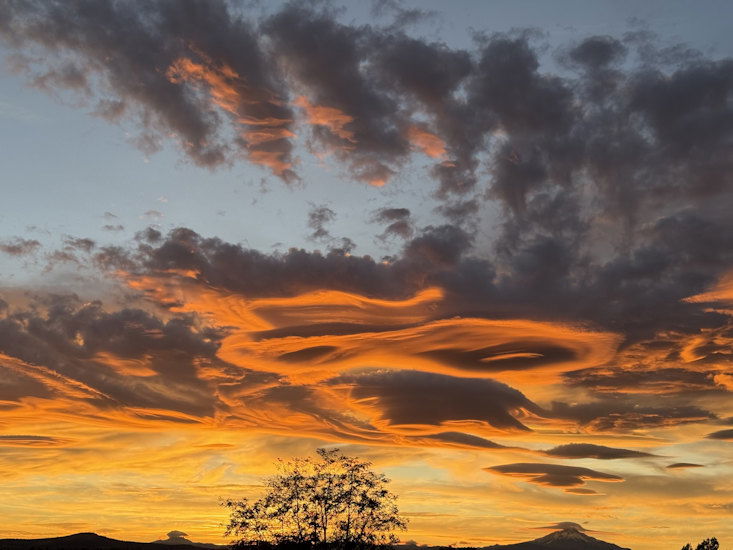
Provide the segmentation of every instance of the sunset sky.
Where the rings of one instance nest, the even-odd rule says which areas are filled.
[[[402,538],[420,543],[483,546],[538,538],[560,522],[578,522],[594,536],[636,550],[668,550],[715,535],[725,550],[733,545],[733,214],[733,5],[726,1],[509,1],[301,3],[168,0],[149,1],[0,1],[0,499],[0,538],[58,536],[87,530],[124,540],[151,541],[177,529],[197,541],[224,543],[222,499],[259,495],[276,458],[310,455],[323,445],[368,459],[389,476],[410,527]]]

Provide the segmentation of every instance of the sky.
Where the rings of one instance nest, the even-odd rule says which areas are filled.
[[[566,521],[580,524],[596,537],[638,550],[672,548],[716,535],[724,549],[733,543],[733,95],[733,36],[729,33],[730,2],[541,1],[316,3],[173,1],[10,1],[0,3],[0,150],[2,200],[0,223],[0,537],[46,537],[88,530],[127,540],[152,541],[176,529],[193,540],[222,543],[227,514],[220,500],[259,495],[276,459],[310,455],[323,445],[368,459],[389,477],[410,528],[401,538],[421,543],[480,546],[534,539]]]

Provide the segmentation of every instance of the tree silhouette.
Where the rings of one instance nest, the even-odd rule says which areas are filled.
[[[277,474],[265,481],[266,495],[252,503],[246,499],[223,503],[232,511],[225,535],[237,537],[234,548],[255,547],[324,547],[352,550],[369,549],[398,542],[392,531],[406,529],[406,521],[401,517],[395,504],[396,496],[387,490],[388,478],[371,470],[371,463],[355,457],[344,456],[337,450],[318,449],[316,458],[297,458],[286,462],[279,461]]]
[[[719,550],[719,541],[714,537],[702,541],[696,546],[695,550]],[[692,550],[692,547],[690,543],[688,543],[683,546],[681,550]]]

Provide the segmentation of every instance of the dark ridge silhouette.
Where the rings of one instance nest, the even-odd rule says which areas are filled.
[[[54,538],[34,539],[0,539],[0,550],[190,550],[203,547],[224,549],[228,546],[206,545],[193,543],[182,537],[170,537],[165,543],[158,541],[152,543],[132,542],[118,540],[91,533],[80,533],[72,535]],[[525,542],[506,545],[493,545],[482,550],[630,550],[592,537],[574,528],[567,528],[559,530],[537,539]],[[420,550],[428,550],[440,547],[420,546]],[[175,538],[187,542],[180,544],[172,543]],[[395,548],[411,548],[411,545],[399,545]]]
[[[191,550],[202,547],[188,541],[184,544],[128,542],[114,539],[92,533],[79,533],[72,535],[52,538],[32,539],[0,539],[0,550],[7,550]],[[206,547],[223,549],[227,546],[219,546],[211,545]]]

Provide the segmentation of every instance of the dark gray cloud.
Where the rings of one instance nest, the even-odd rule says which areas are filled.
[[[542,452],[542,454],[553,457],[564,458],[591,458],[607,460],[613,459],[649,457],[654,456],[653,454],[626,449],[609,447],[600,445],[577,443],[571,443],[558,446]]]
[[[317,425],[308,426],[334,437],[365,442],[369,442],[371,438],[385,436],[379,430],[368,422],[357,419],[352,413],[327,406],[316,386],[294,385],[284,381],[278,384],[271,384],[260,391],[248,395],[242,402],[254,410],[261,409],[266,411],[273,407],[284,406],[291,413],[307,416],[317,421]],[[266,427],[284,429],[289,432],[293,429],[289,418],[282,418],[279,423],[277,418],[268,418]]]
[[[0,251],[11,256],[25,256],[31,254],[40,248],[40,242],[34,239],[27,239],[16,237],[12,239],[0,242]]]
[[[0,446],[40,447],[52,447],[62,445],[69,442],[62,438],[58,438],[49,436],[33,435],[0,435]]]
[[[414,150],[409,129],[420,126],[443,142],[446,156],[431,169],[445,203],[437,209],[455,225],[432,228],[432,243],[419,235],[406,245],[405,256],[422,255],[425,262],[452,263],[467,250],[479,222],[466,223],[486,200],[498,207],[502,223],[474,253],[484,264],[464,262],[442,281],[446,287],[495,316],[512,309],[515,314],[589,320],[637,339],[661,330],[694,330],[720,323],[721,316],[681,300],[705,289],[733,265],[733,223],[728,213],[733,202],[733,163],[728,152],[733,133],[733,61],[709,59],[684,47],[659,49],[651,38],[631,34],[622,38],[595,36],[550,50],[561,60],[560,67],[548,72],[541,62],[545,46],[530,32],[479,36],[470,51],[410,36],[404,27],[344,24],[333,9],[290,3],[258,22],[246,20],[222,3],[159,0],[140,9],[128,2],[21,2],[2,5],[0,35],[21,54],[38,48],[57,51],[43,67],[27,59],[26,70],[35,75],[50,71],[46,86],[92,89],[93,96],[120,103],[113,112],[138,113],[147,142],[170,132],[180,137],[183,149],[196,163],[211,166],[226,162],[240,150],[290,180],[290,157],[292,121],[297,114],[311,121],[312,139],[344,162],[355,179],[384,180],[406,163]],[[388,220],[387,234],[410,238],[411,227],[406,218]],[[226,119],[240,120],[251,138],[225,136]],[[88,84],[83,85],[73,67],[82,69]],[[326,114],[307,111],[310,107],[330,109]],[[213,111],[212,99],[227,108]],[[192,63],[185,73],[180,58]],[[350,242],[333,248],[349,251]]]
[[[447,218],[452,223],[458,225],[472,225],[476,223],[475,217],[479,210],[480,205],[478,199],[474,198],[473,199],[453,201],[454,202],[447,202],[436,207],[436,211]]]
[[[356,292],[373,297],[390,298],[407,297],[428,285],[446,282],[458,288],[461,284],[453,273],[470,246],[471,236],[458,227],[445,225],[434,227],[430,225],[405,244],[404,253],[392,262],[380,262],[371,257],[347,254],[352,248],[336,246],[344,240],[333,239],[327,254],[291,248],[288,252],[267,254],[223,241],[217,238],[205,238],[187,228],[175,228],[162,240],[157,230],[138,233],[138,248],[103,247],[94,254],[95,263],[104,269],[123,269],[137,273],[164,273],[169,270],[190,270],[196,272],[199,280],[220,288],[253,296],[287,296],[310,290],[326,288]],[[323,225],[332,217],[329,211],[315,208],[313,229],[327,231]],[[473,259],[467,263],[467,271],[478,266]]]
[[[506,449],[507,447],[481,437],[469,434],[458,432],[443,432],[424,436],[425,439],[438,441],[444,443],[461,447],[488,449]]]
[[[433,425],[464,420],[476,420],[502,430],[528,430],[520,420],[523,411],[541,412],[539,408],[520,392],[502,383],[487,379],[461,378],[432,373],[408,370],[381,370],[362,374],[345,374],[330,380],[328,384],[347,384],[352,386],[351,392],[353,399],[371,399],[378,405],[383,418],[391,425]],[[449,437],[455,441],[457,437],[466,441],[465,434],[447,436],[443,434],[443,439]]]
[[[373,221],[386,225],[386,227],[379,238],[384,239],[391,236],[395,236],[407,239],[413,235],[414,229],[410,210],[406,208],[389,208],[385,207],[376,211],[373,216]]]
[[[611,397],[617,394],[643,394],[652,391],[662,392],[667,395],[676,394],[690,394],[694,392],[709,392],[724,393],[725,389],[716,384],[709,372],[690,370],[680,367],[665,368],[661,367],[642,369],[612,367],[604,370],[588,369],[566,373],[564,377],[567,385],[587,388],[599,396]],[[670,362],[678,362],[679,358],[670,357]]]
[[[154,149],[166,131],[177,135],[187,156],[208,167],[227,162],[239,148],[286,179],[291,178],[293,103],[308,112],[306,105],[336,110],[343,119],[334,127],[325,115],[311,116],[312,139],[349,165],[353,178],[385,182],[410,156],[409,128],[425,124],[445,145],[446,156],[432,168],[440,197],[466,193],[481,183],[509,209],[509,219],[521,219],[535,198],[563,193],[574,200],[589,189],[605,199],[586,206],[634,224],[647,207],[657,208],[660,194],[671,200],[701,200],[729,189],[731,164],[726,147],[733,123],[729,101],[733,72],[731,60],[709,60],[685,47],[658,49],[651,39],[630,34],[622,39],[600,35],[555,48],[564,68],[549,73],[540,64],[544,47],[530,31],[479,36],[471,52],[408,35],[403,24],[425,14],[391,6],[401,23],[386,26],[342,24],[335,9],[291,2],[258,22],[246,18],[223,3],[159,0],[140,10],[131,2],[77,2],[7,2],[0,16],[0,33],[19,53],[15,63],[30,74],[37,87],[69,89],[99,98],[98,113],[112,120],[136,114],[142,125],[140,143]],[[246,128],[238,136],[224,135],[226,117]],[[56,53],[40,66],[30,53],[35,48]],[[212,98],[224,112],[211,110]],[[134,83],[124,76],[130,74],[140,75]],[[107,32],[97,32],[103,22]]]
[[[311,241],[319,242],[325,245],[330,253],[343,256],[348,256],[356,248],[356,244],[348,237],[337,238],[331,234],[328,226],[336,220],[337,216],[336,212],[327,206],[323,205],[312,205],[308,213],[308,227],[312,232],[307,236]]]
[[[729,429],[725,430],[721,430],[707,434],[706,438],[710,439],[719,440],[733,440],[733,429]]]
[[[641,405],[631,399],[615,399],[613,400],[604,400],[583,404],[570,404],[558,402],[553,402],[551,407],[547,414],[558,418],[570,419],[591,430],[602,432],[624,432],[654,428],[660,428],[698,422],[707,422],[716,418],[715,414],[696,406],[690,405]]]
[[[119,224],[104,224],[101,229],[105,231],[114,232],[119,232],[124,230],[125,228],[123,225]]]
[[[215,355],[222,332],[201,326],[191,317],[177,316],[163,320],[141,309],[122,309],[107,311],[100,302],[84,302],[73,296],[48,296],[28,309],[17,309],[0,316],[0,353],[40,367],[38,371],[13,368],[10,362],[0,362],[4,381],[0,388],[4,399],[16,401],[24,397],[47,397],[64,394],[66,388],[76,385],[89,389],[77,393],[77,397],[104,409],[126,406],[170,410],[197,416],[211,416],[218,404],[212,387],[198,376],[198,365],[207,364],[216,365],[223,375],[230,374],[236,381],[236,370],[217,359]],[[55,379],[68,382],[51,383]]]
[[[473,349],[451,348],[444,348],[422,352],[426,356],[439,361],[444,364],[459,368],[468,371],[482,372],[492,367],[497,370],[519,370],[551,365],[555,363],[569,361],[576,358],[576,351],[569,346],[540,342],[525,341],[520,338],[514,340],[509,339],[501,344]],[[487,366],[486,358],[497,357],[491,360],[491,365]],[[517,356],[511,356],[519,350],[525,355]]]
[[[158,149],[163,136],[174,135],[187,156],[197,164],[212,167],[229,162],[243,150],[253,162],[268,165],[281,177],[290,178],[290,141],[276,136],[285,136],[293,114],[283,101],[284,89],[263,54],[255,29],[246,21],[230,12],[224,3],[189,0],[182,3],[164,0],[148,3],[143,8],[132,2],[93,2],[78,0],[71,2],[6,2],[0,9],[0,36],[24,55],[16,58],[17,68],[27,73],[35,85],[47,88],[59,88],[91,94],[100,100],[96,110],[99,115],[114,121],[122,117],[131,117],[138,121],[141,128],[137,143],[149,153]],[[212,110],[212,101],[218,101],[223,113]],[[227,117],[235,126],[234,132],[227,129]]]
[[[325,149],[350,164],[352,177],[369,182],[386,182],[408,155],[409,145],[401,129],[398,100],[387,90],[381,89],[362,67],[374,40],[372,28],[339,24],[330,11],[316,11],[303,4],[290,4],[265,21],[262,28],[272,45],[274,57],[295,88],[303,89],[308,103],[320,107],[336,109],[351,120],[339,130],[322,120],[314,127],[313,136]]]
[[[313,231],[309,236],[310,239],[318,241],[327,241],[332,239],[332,236],[326,226],[336,219],[336,213],[331,209],[325,205],[317,206],[313,205],[309,211],[308,216],[308,227]]]
[[[414,8],[404,8],[399,0],[374,0],[372,3],[371,13],[374,18],[392,17],[392,22],[389,28],[398,29],[423,21],[431,19],[437,15],[433,11]]]
[[[480,150],[487,125],[482,112],[475,109],[460,97],[460,90],[476,66],[469,51],[453,50],[438,41],[430,43],[407,36],[403,33],[382,33],[377,39],[372,68],[375,78],[387,89],[392,89],[419,110],[430,114],[435,132],[445,143],[449,160],[435,164],[430,172],[439,183],[438,194],[444,197],[454,193],[461,194],[473,189],[478,182],[476,152]]]
[[[63,239],[63,244],[62,248],[51,251],[45,255],[46,263],[45,271],[49,271],[55,268],[58,264],[71,263],[82,265],[84,257],[89,255],[97,245],[94,240],[86,238],[78,238],[66,235]]]
[[[536,527],[533,529],[545,530],[549,529],[554,530],[561,529],[559,530],[572,529],[580,531],[587,532],[588,530],[578,523],[565,521],[566,522],[560,522],[546,526]]]
[[[593,494],[595,491],[581,487],[588,481],[595,481],[614,482],[623,481],[622,477],[587,468],[554,464],[534,463],[515,463],[483,468],[487,472],[515,477],[540,485],[563,488],[568,492],[574,492],[578,494]],[[582,488],[584,492],[578,493],[575,489]]]
[[[614,38],[609,36],[595,36],[585,40],[571,48],[567,54],[567,58],[571,63],[576,64],[586,70],[597,71],[606,69],[617,64],[622,61],[627,52],[627,48],[621,42]]]
[[[429,226],[419,235],[406,244],[404,254],[406,258],[413,259],[432,266],[453,266],[459,263],[462,255],[468,251],[472,240],[470,235],[460,228],[452,225],[444,225],[436,227]]]
[[[385,265],[367,256],[345,255],[341,250],[333,249],[326,254],[294,248],[283,254],[267,254],[225,242],[217,238],[207,239],[186,228],[178,228],[170,233],[162,242],[143,242],[135,252],[122,249],[105,249],[96,255],[96,262],[107,267],[123,266],[137,271],[162,272],[168,269],[186,269],[196,271],[200,280],[220,288],[243,293],[249,296],[286,296],[321,288],[360,292],[367,295],[385,297],[403,296],[419,288],[418,283],[409,281],[407,267]]]
[[[674,463],[667,466],[665,467],[668,469],[679,469],[698,468],[703,467],[705,466],[700,464],[688,463],[683,462],[681,463]]]
[[[89,252],[96,247],[96,243],[94,240],[87,238],[81,238],[69,236],[66,236],[63,241],[65,246],[72,250],[76,250],[84,252]]]

